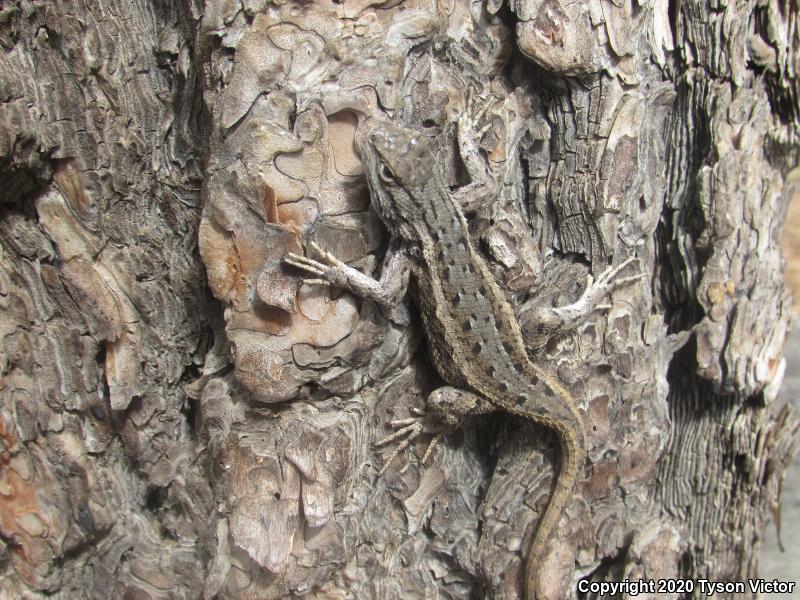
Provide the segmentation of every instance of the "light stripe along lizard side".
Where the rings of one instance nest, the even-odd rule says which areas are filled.
[[[509,301],[471,241],[465,216],[444,180],[429,140],[420,134],[387,121],[368,120],[361,125],[357,140],[371,194],[371,204],[388,229],[391,239],[379,281],[365,275],[313,245],[321,261],[290,253],[284,261],[317,276],[307,282],[336,285],[391,309],[401,301],[411,276],[415,279],[418,303],[432,360],[443,379],[455,388],[439,388],[428,399],[429,409],[451,425],[459,423],[465,415],[499,409],[549,427],[556,432],[561,446],[560,472],[552,496],[528,549],[523,583],[527,599],[535,598],[537,567],[543,559],[547,544],[572,494],[586,458],[586,444],[583,420],[575,400],[563,385],[529,360],[519,324]],[[606,271],[594,284],[591,279],[582,298],[559,315],[559,309],[551,309],[564,320],[573,321],[594,309],[598,300],[612,287],[611,279],[632,260]],[[384,441],[408,435],[386,464],[422,430],[422,426],[410,419],[396,422],[407,427]]]

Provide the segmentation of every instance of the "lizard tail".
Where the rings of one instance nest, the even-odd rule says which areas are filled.
[[[542,568],[548,543],[554,530],[559,523],[563,512],[572,496],[578,478],[579,472],[584,462],[586,453],[581,429],[576,428],[558,427],[557,429],[561,444],[561,462],[560,471],[553,493],[546,509],[539,523],[535,536],[530,544],[524,572],[524,588],[526,600],[534,600],[536,596],[536,582],[538,570]]]

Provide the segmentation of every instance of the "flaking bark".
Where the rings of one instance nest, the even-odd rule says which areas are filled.
[[[798,160],[797,7],[776,1],[655,1],[373,2],[159,1],[23,2],[0,7],[0,341],[0,565],[0,596],[65,598],[518,597],[521,554],[550,495],[558,445],[545,431],[503,415],[472,420],[423,466],[424,438],[377,479],[385,454],[372,447],[391,419],[407,417],[437,384],[413,304],[391,314],[337,290],[306,285],[280,259],[315,242],[351,265],[376,275],[386,248],[386,233],[371,208],[353,138],[362,119],[379,116],[424,131],[438,141],[440,162],[453,189],[470,184],[464,161],[477,160],[497,189],[490,201],[469,216],[473,235],[514,305],[538,364],[559,378],[584,410],[590,458],[546,567],[552,574],[552,598],[577,587],[577,581],[680,577],[736,580],[756,575],[758,543],[778,508],[781,478],[792,453],[799,421],[788,409],[776,415],[772,405],[781,381],[789,305],[778,242],[791,190],[786,177]],[[536,306],[577,300],[589,276],[629,253],[641,258],[644,280],[620,289],[582,328],[540,349],[536,331],[524,328]],[[476,127],[459,135],[458,120],[466,114]]]

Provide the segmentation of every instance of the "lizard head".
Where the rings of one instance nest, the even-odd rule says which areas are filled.
[[[426,193],[430,185],[435,185],[436,175],[436,161],[429,140],[420,133],[383,120],[369,119],[361,125],[357,142],[371,194],[372,205],[387,227],[401,235],[412,235],[411,223],[422,216],[422,204],[429,197]]]

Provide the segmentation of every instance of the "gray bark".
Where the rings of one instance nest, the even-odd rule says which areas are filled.
[[[641,258],[644,279],[619,289],[581,328],[543,347],[536,362],[558,376],[585,412],[590,462],[552,545],[546,598],[573,597],[579,580],[686,578],[736,581],[757,575],[757,545],[779,509],[780,484],[794,450],[798,421],[791,409],[772,410],[783,372],[789,301],[778,244],[798,155],[797,7],[775,1],[643,0],[436,2],[97,1],[22,2],[0,6],[0,398],[0,596],[65,598],[518,597],[525,549],[549,497],[558,457],[552,435],[502,414],[473,419],[423,466],[424,436],[377,478],[387,452],[373,447],[392,419],[406,418],[438,384],[412,303],[406,320],[334,289],[309,286],[280,259],[314,242],[367,273],[378,273],[387,234],[372,210],[353,140],[359,121],[380,116],[424,131],[439,142],[439,160],[454,188],[470,183],[463,160],[485,160],[498,194],[469,218],[474,236],[521,318],[543,303],[562,304],[578,299],[588,276],[632,253]],[[456,122],[463,114],[475,120],[475,137],[458,139]]]

